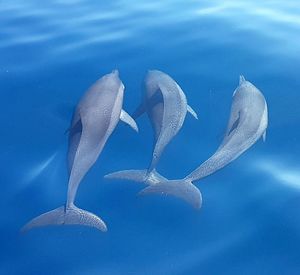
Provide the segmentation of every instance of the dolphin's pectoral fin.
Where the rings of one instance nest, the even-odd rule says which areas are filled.
[[[235,120],[230,129],[231,130],[229,130],[227,135],[229,136],[238,126],[240,119],[240,111],[238,114],[238,118]]]
[[[138,127],[136,123],[132,117],[126,112],[122,109],[121,112],[120,116],[120,120],[121,120],[125,123],[127,124],[133,129],[137,132],[138,132]]]
[[[70,133],[70,135],[73,135],[77,133],[82,131],[82,122],[80,113],[80,109],[76,109],[73,115],[71,126],[65,131],[65,135],[66,134]]]
[[[194,118],[198,120],[198,116],[196,112],[194,111],[190,105],[187,105],[187,110]]]
[[[63,102],[54,107],[51,112],[54,116],[62,121],[70,121],[71,116],[74,111],[74,105],[69,103],[70,102]]]
[[[243,84],[242,83],[246,81],[245,77],[242,75],[240,75],[239,80],[239,85]]]
[[[145,100],[144,100],[135,111],[132,116],[135,120],[137,118],[147,111],[147,105],[148,107],[148,108],[152,108],[159,103],[163,101],[163,97],[160,89],[159,89],[147,100],[147,104]]]
[[[266,140],[266,130],[265,130],[262,136],[263,142],[267,141]]]
[[[160,88],[149,98],[148,102],[148,106],[150,106],[152,108],[158,104],[159,103],[163,102],[163,95],[161,91],[161,88]]]
[[[134,112],[132,116],[135,120],[136,119],[146,112],[146,105],[144,102],[140,104]]]
[[[65,132],[65,134],[70,133],[71,135],[75,135],[74,134],[82,131],[82,122],[80,118],[74,125],[68,128]]]
[[[159,103],[163,101],[163,97],[161,92],[159,88],[147,101],[147,104],[145,100],[140,104],[134,112],[132,116],[135,119],[139,117],[147,111],[147,108],[152,108]]]

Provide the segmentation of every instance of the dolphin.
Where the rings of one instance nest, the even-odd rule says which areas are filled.
[[[147,169],[143,170],[125,170],[112,173],[105,176],[105,178],[114,179],[123,179],[146,183],[149,185],[155,185],[156,183],[167,179],[157,173],[156,167],[165,148],[169,143],[177,134],[181,128],[185,119],[187,111],[197,119],[198,119],[196,112],[187,104],[186,96],[178,84],[167,74],[157,70],[150,70],[147,74],[144,83],[144,94],[142,102],[133,114],[133,118],[137,118],[146,112],[151,122],[154,133],[154,145],[151,162]],[[192,186],[194,192],[198,192],[196,187]]]
[[[239,83],[233,94],[233,98],[230,116],[224,138],[220,145],[214,154],[184,178],[179,180],[161,180],[154,185],[151,185],[143,189],[140,194],[160,193],[178,196],[180,195],[187,201],[195,207],[200,208],[202,203],[201,193],[192,192],[194,183],[205,177],[209,176],[227,165],[237,158],[254,144],[262,137],[264,142],[266,138],[266,131],[268,124],[268,110],[266,101],[261,91],[248,81],[241,75]]]
[[[124,86],[119,77],[119,72],[115,69],[112,73],[105,75],[96,82],[84,95],[79,102],[75,109],[69,132],[68,163],[69,178],[66,205],[65,205],[43,214],[29,221],[20,231],[26,231],[36,227],[51,225],[69,225],[78,224],[93,227],[105,232],[107,228],[103,220],[97,216],[89,212],[75,206],[74,202],[79,185],[83,178],[93,165],[102,151],[104,146],[120,120],[130,125],[134,130],[139,131],[135,122],[122,108],[124,91]]]

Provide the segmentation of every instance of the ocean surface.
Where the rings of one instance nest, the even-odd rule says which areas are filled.
[[[271,274],[300,274],[300,84],[300,4],[298,0],[278,1],[176,1],[137,1],[127,0],[105,1],[59,0],[55,1],[13,0],[0,2],[0,98],[1,102],[0,159],[1,208],[0,227],[0,274],[41,274],[168,275]],[[118,125],[97,162],[84,179],[77,194],[77,205],[100,216],[108,225],[108,232],[104,233],[92,228],[76,226],[48,227],[36,229],[21,235],[20,228],[33,217],[62,205],[65,201],[68,178],[66,160],[68,138],[65,132],[69,127],[73,109],[86,90],[100,77],[117,68],[125,87],[124,109],[131,114],[141,101],[143,79],[149,69],[157,69],[165,72],[175,79],[185,92],[189,103],[198,114],[198,121],[187,115],[183,128],[166,149],[158,167],[159,172],[170,179],[182,178],[212,155],[222,140],[229,116],[233,90],[238,86],[239,75],[243,75],[264,93],[269,109],[269,123],[266,142],[260,140],[239,158],[223,169],[197,183],[203,197],[203,206],[199,211],[177,198],[160,196],[136,196],[144,185],[126,181],[109,181],[102,178],[107,173],[124,169],[144,169],[148,167],[152,151],[152,128],[146,116],[137,120],[140,130],[139,135],[123,123]]]

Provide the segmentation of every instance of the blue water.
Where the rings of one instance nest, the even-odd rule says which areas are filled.
[[[300,1],[170,1],[86,1],[76,0],[39,1],[35,0],[19,1],[0,1],[0,78],[1,104],[0,161],[1,167],[0,274],[143,274],[147,275],[224,274],[300,274],[300,170],[300,132],[298,128],[300,119],[300,15]],[[152,130],[146,117],[139,119],[140,134],[121,124],[117,127],[96,164],[84,179],[77,196],[78,205],[97,214],[105,220],[109,229],[107,233],[84,227],[51,227],[33,230],[24,235],[19,233],[20,227],[33,217],[64,204],[67,186],[67,170],[66,161],[67,137],[64,133],[69,126],[73,108],[88,87],[97,79],[115,68],[119,69],[121,78],[126,86],[124,108],[131,114],[141,99],[141,84],[148,69],[159,69],[171,75],[184,90],[191,106],[198,112],[199,122],[188,115],[183,128],[167,148],[159,164],[158,170],[169,179],[183,177],[211,155],[219,145],[228,120],[233,91],[238,84],[238,78],[241,73],[264,93],[269,107],[269,124],[266,143],[259,141],[233,163],[197,184],[203,195],[203,207],[198,211],[178,199],[170,197],[150,196],[141,198],[136,195],[143,185],[131,182],[111,182],[103,179],[104,175],[115,170],[146,168],[149,162],[152,148]]]

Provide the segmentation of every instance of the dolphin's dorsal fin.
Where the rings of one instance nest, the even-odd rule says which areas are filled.
[[[196,112],[194,111],[190,105],[187,105],[187,110],[194,118],[198,120],[198,116]]]
[[[239,80],[239,85],[240,85],[246,81],[245,77],[242,75],[240,75]]]
[[[127,124],[133,129],[137,132],[138,132],[138,127],[135,121],[127,112],[122,109],[121,112],[120,116],[120,120],[121,120],[125,123]]]

